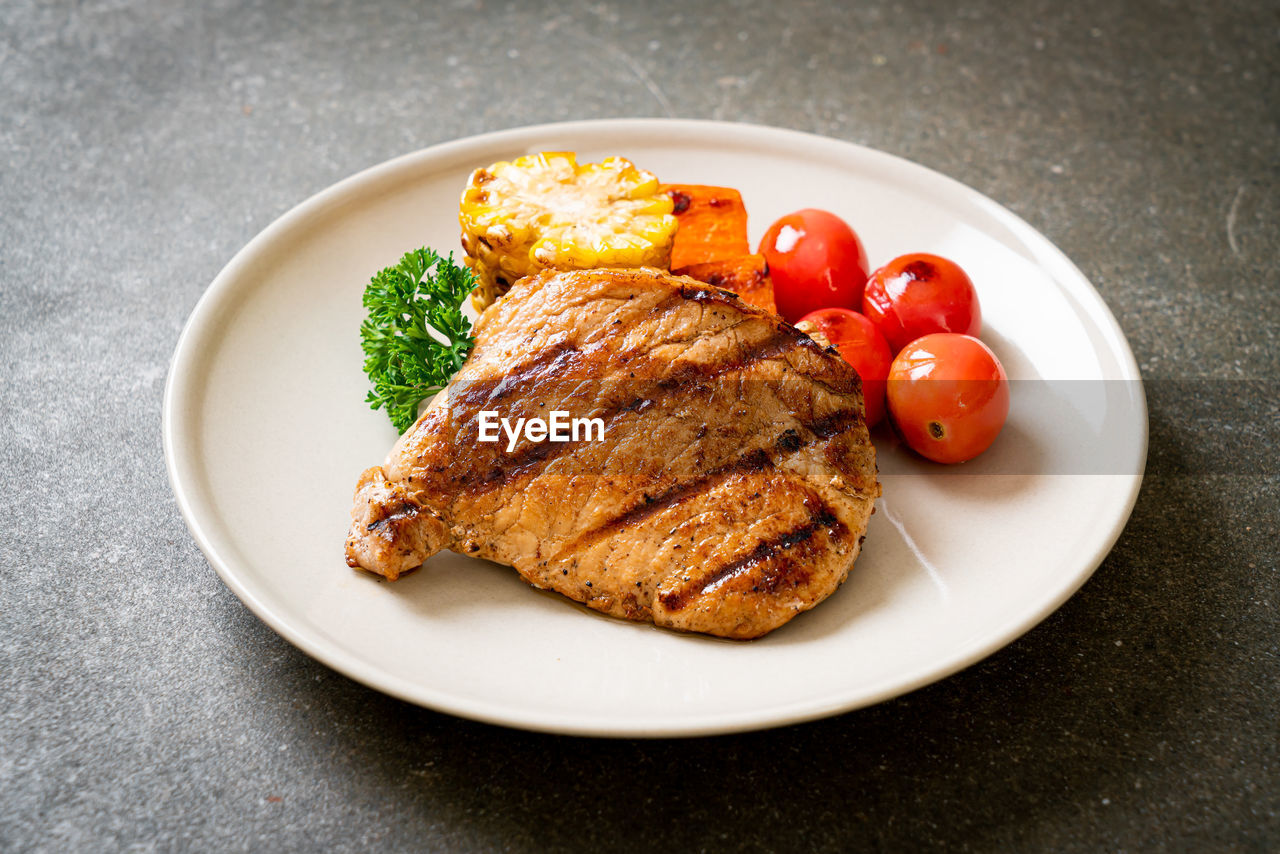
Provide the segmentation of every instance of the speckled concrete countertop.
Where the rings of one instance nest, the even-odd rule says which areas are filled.
[[[824,4],[751,3],[727,9],[664,4],[350,3],[16,3],[0,6],[0,507],[0,850],[606,849],[727,850],[1274,850],[1280,846],[1280,580],[1277,575],[1280,337],[1280,15],[1274,3],[1061,3],[869,4],[845,12]],[[217,578],[185,529],[166,480],[158,416],[168,361],[185,318],[220,267],[253,235],[296,202],[361,168],[426,145],[493,129],[564,119],[668,115],[758,122],[825,134],[902,155],[959,179],[1013,209],[1059,245],[1097,286],[1127,333],[1149,386],[1150,472],[1127,531],[1089,584],[1040,627],[976,667],[895,701],[821,722],[761,733],[682,741],[597,741],[514,732],[414,708],[346,680],[296,650],[252,616]]]

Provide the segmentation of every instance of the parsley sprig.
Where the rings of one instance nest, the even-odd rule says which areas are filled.
[[[363,304],[369,315],[361,326],[362,347],[366,358],[363,366],[374,387],[366,398],[372,409],[385,408],[394,426],[402,434],[415,422],[420,402],[441,390],[464,363],[474,343],[469,320],[462,313],[461,304],[476,283],[470,270],[453,264],[452,253],[445,259],[427,247],[406,253],[396,266],[387,268],[374,275],[364,291]]]

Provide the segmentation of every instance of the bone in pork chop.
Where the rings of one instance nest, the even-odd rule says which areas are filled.
[[[357,487],[346,549],[348,562],[393,580],[444,548],[510,565],[535,587],[554,590],[604,613],[668,627],[740,639],[759,637],[822,601],[844,581],[857,556],[879,490],[858,377],[844,361],[774,315],[746,304],[727,291],[650,269],[542,272],[523,280],[484,312],[476,327],[476,345],[467,363],[392,450],[383,466],[366,470]],[[479,412],[495,412],[508,419],[546,417],[554,410],[603,420],[606,435],[564,442],[479,442]]]

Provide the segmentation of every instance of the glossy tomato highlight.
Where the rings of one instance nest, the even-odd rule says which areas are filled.
[[[795,323],[805,315],[820,308],[839,307],[857,310],[861,305],[869,267],[866,253],[861,241],[850,226],[832,213],[815,209],[805,209],[780,218],[766,231],[759,248],[769,267],[778,313],[790,323]]]
[[[955,263],[940,256],[922,253],[899,256],[873,272],[867,281],[862,300],[862,311],[879,329],[895,354],[912,341],[924,335],[943,332],[977,336],[981,326],[981,313],[977,293],[968,275]]]
[[[892,423],[907,444],[923,456],[938,463],[957,463],[971,459],[987,449],[1002,429],[1010,408],[1009,384],[1004,369],[993,352],[978,339],[965,335],[941,333],[921,337],[904,348],[892,362],[887,382],[887,403]]]
[[[802,330],[819,332],[836,348],[842,358],[855,369],[861,379],[865,406],[865,419],[868,427],[874,426],[884,416],[886,383],[892,358],[887,344],[871,322],[861,314],[846,308],[824,308],[804,316],[798,325]]]

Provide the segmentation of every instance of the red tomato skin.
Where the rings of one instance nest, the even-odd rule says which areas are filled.
[[[799,323],[809,325],[824,336],[837,350],[842,358],[853,367],[861,379],[865,408],[865,422],[870,429],[884,417],[886,384],[892,358],[888,345],[872,323],[865,316],[846,308],[831,307],[811,312],[803,317]]]
[[[947,333],[922,336],[903,349],[892,362],[887,383],[887,403],[891,422],[904,441],[919,454],[936,462],[949,464],[967,461],[984,452],[995,440],[1007,419],[1010,403],[1008,378],[997,357],[985,344],[971,336]]]
[[[836,215],[817,209],[805,209],[785,216],[773,223],[762,239],[759,249],[769,267],[778,313],[791,324],[814,310],[828,307],[859,308],[869,269],[868,259],[861,240],[849,225]]]
[[[977,293],[969,276],[955,263],[940,256],[923,253],[915,253],[898,257],[873,272],[866,283],[862,301],[862,311],[877,326],[895,354],[908,344],[923,335],[945,332],[976,336],[981,328],[981,312]]]

